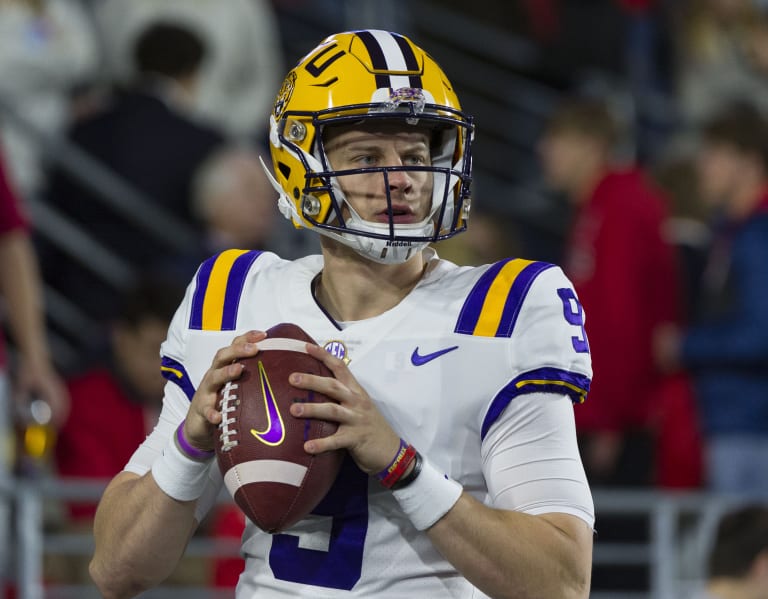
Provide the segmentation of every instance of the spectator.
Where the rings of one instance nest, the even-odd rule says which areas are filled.
[[[700,599],[768,599],[768,508],[763,505],[748,505],[726,513],[720,520],[712,549],[709,556],[706,591]]]
[[[753,0],[690,0],[679,18],[678,78],[679,83],[678,92],[682,114],[686,123],[698,127],[731,102],[738,100],[758,102],[763,110],[768,110],[768,66],[761,50],[768,26],[768,17],[761,14]]]
[[[225,249],[255,249],[278,251],[283,255],[299,257],[310,253],[310,244],[304,235],[295,233],[295,228],[283,219],[278,219],[275,210],[276,201],[275,192],[266,175],[256,150],[246,146],[228,146],[212,154],[201,166],[194,178],[191,187],[192,212],[202,227],[201,244],[188,254],[171,258],[165,270],[186,284],[203,261]]]
[[[196,31],[210,51],[200,74],[200,88],[193,105],[196,114],[211,120],[214,125],[237,137],[255,136],[259,142],[267,129],[266,116],[279,86],[283,70],[281,49],[276,19],[270,2],[266,0],[167,0],[160,2],[154,0],[106,0],[97,7],[97,15],[112,76],[118,81],[129,81],[135,73],[130,60],[130,49],[142,31],[156,22],[174,23]]]
[[[79,2],[72,0],[0,0],[0,74],[0,99],[9,104],[17,116],[47,134],[59,133],[68,120],[68,103],[74,88],[94,76],[97,59],[95,33]],[[8,174],[17,189],[26,196],[39,190],[43,182],[43,170],[37,141],[11,117],[0,121],[0,137],[6,157]]]
[[[157,348],[163,339],[178,302],[183,295],[184,288],[153,276],[147,276],[122,297],[118,313],[111,326],[110,349],[100,364],[94,364],[86,371],[69,378],[67,384],[71,399],[71,412],[59,433],[55,449],[57,473],[65,480],[69,478],[103,480],[114,476],[130,458],[135,448],[151,431],[158,417],[165,380],[160,373],[160,359]],[[58,583],[81,584],[89,582],[87,571],[88,556],[75,556],[49,561],[46,576],[49,581]],[[78,502],[66,505],[65,532],[80,533],[92,530],[95,503]],[[205,582],[201,576],[196,582]]]
[[[53,365],[45,331],[42,294],[36,257],[28,236],[27,221],[11,188],[0,159],[0,293],[4,302],[4,318],[15,343],[16,359],[13,385],[10,384],[8,359],[3,339],[0,335],[0,442],[0,479],[7,478],[10,473],[12,456],[7,453],[11,446],[11,420],[16,408],[24,407],[31,396],[38,396],[50,406],[53,422],[56,426],[65,418],[69,405],[67,394]],[[10,522],[7,503],[0,502],[0,591],[5,578],[8,557]]]
[[[764,308],[768,293],[768,132],[766,123],[757,110],[747,105],[733,105],[705,123],[697,167],[702,197],[718,215],[714,227],[714,237],[703,276],[698,303],[700,309],[689,330],[681,336],[676,328],[664,329],[657,339],[656,352],[658,363],[669,371],[681,366],[692,372],[695,378],[707,448],[707,472],[712,490],[727,493],[746,493],[768,498],[768,476],[764,476],[768,446],[768,404],[765,393],[768,382],[768,311]]]
[[[191,31],[175,25],[154,24],[138,38],[134,53],[140,76],[130,88],[118,90],[102,111],[74,124],[69,134],[71,141],[100,161],[163,210],[188,226],[196,225],[191,209],[191,181],[197,168],[225,141],[220,133],[190,120],[186,111],[196,94],[199,69],[206,51],[199,37]],[[93,238],[126,260],[136,269],[147,269],[168,253],[169,247],[162,239],[154,238],[139,230],[89,189],[64,171],[57,169],[51,173],[47,195],[51,203],[76,222]],[[45,279],[97,320],[113,317],[117,298],[116,290],[93,275],[90,271],[49,249],[45,255]],[[137,244],[137,234],[142,234],[142,241]]]
[[[562,105],[551,117],[540,146],[545,175],[552,186],[563,192],[577,210],[567,243],[564,269],[573,282],[586,313],[593,316],[586,324],[596,376],[590,394],[590,404],[577,411],[576,420],[587,475],[594,484],[644,485],[653,483],[654,447],[654,424],[662,380],[653,363],[651,337],[654,330],[663,323],[679,321],[678,276],[674,251],[662,236],[662,226],[666,218],[665,200],[640,169],[612,164],[612,153],[620,138],[619,127],[604,102],[587,99],[574,99]]]

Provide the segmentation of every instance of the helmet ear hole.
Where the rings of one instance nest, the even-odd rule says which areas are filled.
[[[279,162],[277,166],[281,174],[285,179],[289,179],[290,178],[291,170],[290,166],[283,162]]]

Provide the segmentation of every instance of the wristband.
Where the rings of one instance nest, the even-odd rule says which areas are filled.
[[[215,456],[215,450],[204,451],[194,447],[185,438],[183,431],[185,420],[183,420],[177,428],[174,437],[182,453],[191,459],[198,461],[207,461]]]
[[[400,445],[398,451],[390,464],[383,470],[376,475],[381,484],[386,488],[391,488],[403,475],[415,457],[416,451],[414,447],[408,444],[402,439],[400,439]]]
[[[175,432],[163,452],[162,456],[155,460],[151,469],[152,475],[159,488],[168,496],[179,501],[189,501],[198,499],[203,493],[207,485],[209,469],[211,462],[192,459],[181,451]]]
[[[413,461],[414,465],[410,473],[396,481],[390,488],[394,491],[405,487],[411,484],[419,475],[423,466],[423,458],[417,451]]]
[[[421,470],[407,486],[393,491],[393,495],[404,512],[417,530],[425,530],[433,525],[447,513],[457,502],[463,491],[462,486],[439,471],[431,464],[422,458]]]

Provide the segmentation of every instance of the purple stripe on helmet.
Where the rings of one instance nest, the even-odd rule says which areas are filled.
[[[526,372],[520,375],[507,384],[493,399],[484,419],[481,429],[481,439],[484,439],[490,429],[513,399],[521,395],[541,392],[568,395],[574,403],[582,403],[585,399],[590,387],[591,379],[585,375],[556,368],[547,367]]]
[[[373,34],[365,30],[355,32],[365,46],[370,57],[373,68],[378,71],[384,71],[389,70],[384,52]],[[382,73],[375,73],[376,88],[384,88],[391,87],[389,76]]]
[[[402,35],[392,33],[392,34],[403,55],[407,69],[411,71],[415,71],[419,70],[420,66],[413,50],[409,43]],[[423,85],[421,77],[417,75],[412,75],[410,78],[410,86],[414,88],[422,88]]]

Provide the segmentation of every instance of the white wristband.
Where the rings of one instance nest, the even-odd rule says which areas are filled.
[[[163,451],[163,455],[152,464],[152,475],[157,485],[169,496],[177,500],[184,501],[196,500],[201,496],[207,484],[208,472],[212,459],[205,461],[194,460],[182,453],[174,439],[175,434]]]
[[[416,479],[405,487],[392,492],[403,511],[409,518],[417,530],[424,530],[432,526],[450,510],[458,500],[463,491],[462,486],[439,471],[430,463],[424,459],[422,469]]]

